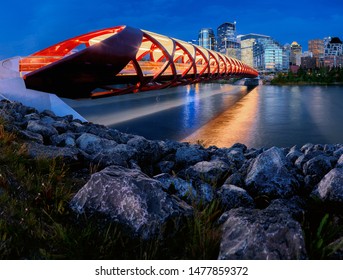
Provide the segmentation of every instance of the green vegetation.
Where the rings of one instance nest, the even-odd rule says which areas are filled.
[[[310,204],[310,208],[309,211],[312,215],[305,214],[304,220],[302,225],[304,232],[305,242],[308,254],[311,259],[335,259],[334,254],[340,250],[343,250],[343,239],[341,238],[343,234],[343,227],[342,223],[343,215],[337,213],[337,209],[329,205],[325,205],[317,200],[313,200]]]
[[[33,159],[27,156],[26,144],[13,133],[5,131],[3,123],[0,122],[0,259],[214,259],[218,258],[221,231],[218,219],[224,211],[221,207],[218,200],[214,200],[209,204],[193,203],[194,215],[182,221],[177,218],[161,226],[164,235],[147,241],[132,237],[117,224],[109,221],[100,215],[85,215],[77,216],[69,207],[69,201],[73,196],[85,183],[90,174],[97,170],[96,166],[88,166],[88,175],[79,176],[81,171],[85,166],[67,165],[60,159]],[[339,239],[343,234],[343,229],[340,225],[343,217],[334,215],[328,210],[319,205],[314,204],[311,216],[305,215],[303,223],[304,234],[309,258],[314,259],[323,259],[332,257],[337,250],[342,250],[343,244],[343,238]]]
[[[59,159],[32,159],[27,156],[26,145],[15,134],[4,131],[4,125],[0,123],[0,259],[168,259],[172,258],[183,259],[217,259],[219,249],[220,233],[219,227],[215,222],[222,212],[216,201],[205,207],[200,205],[196,207],[194,216],[183,222],[179,231],[172,236],[146,241],[129,236],[117,224],[108,222],[105,217],[83,215],[78,217],[69,209],[69,202],[72,197],[85,183],[85,179],[78,179],[77,171],[85,166],[68,166]],[[161,226],[168,230],[170,223],[179,224],[177,220]],[[95,167],[89,166],[89,173],[93,172]]]
[[[322,84],[326,85],[328,84],[343,83],[343,68],[326,68],[322,68],[316,69],[310,71],[302,68],[299,68],[298,72],[295,74],[291,71],[287,73],[279,73],[271,82],[272,85],[303,84]]]

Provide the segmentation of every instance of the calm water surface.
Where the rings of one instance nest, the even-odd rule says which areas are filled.
[[[243,143],[250,147],[290,146],[308,143],[343,143],[343,86],[259,86],[249,92],[245,86],[237,86],[213,84],[201,84],[158,91],[80,102],[68,101],[73,108],[90,121],[105,124],[125,132],[141,135],[149,139],[169,139],[193,142],[200,140],[208,145],[215,145],[219,147],[230,146],[237,142]]]

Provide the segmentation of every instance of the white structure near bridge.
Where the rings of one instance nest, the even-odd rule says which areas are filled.
[[[19,63],[20,57],[14,57],[0,61],[0,98],[5,99],[11,101],[16,101],[21,103],[27,106],[33,107],[39,111],[50,110],[58,116],[73,115],[74,118],[86,121],[82,116],[69,106],[57,96],[54,94],[28,89],[26,87],[24,81],[21,77],[19,71]]]

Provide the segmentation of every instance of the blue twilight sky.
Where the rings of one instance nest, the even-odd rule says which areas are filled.
[[[115,26],[123,24],[159,33],[186,41],[197,38],[199,30],[204,27],[210,27],[214,29],[215,33],[218,26],[223,23],[237,21],[237,34],[257,33],[271,36],[281,44],[290,43],[295,40],[303,46],[303,50],[307,50],[307,43],[308,39],[322,38],[328,36],[339,36],[343,41],[343,0],[303,0],[293,1],[265,0],[261,1],[241,0],[216,0],[212,1],[196,0],[78,0],[18,0],[2,1],[0,23],[0,59],[18,55],[24,56],[71,37],[102,28]]]

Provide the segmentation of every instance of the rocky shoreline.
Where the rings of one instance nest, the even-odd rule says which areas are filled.
[[[99,214],[109,220],[119,224],[133,236],[146,240],[163,237],[178,228],[178,224],[194,213],[194,204],[207,205],[217,200],[223,212],[216,222],[221,228],[219,259],[308,259],[304,218],[328,213],[337,232],[327,246],[330,251],[329,258],[336,259],[343,259],[343,232],[342,228],[343,192],[343,144],[307,144],[301,147],[281,148],[277,147],[254,149],[238,143],[228,148],[206,147],[168,140],[160,141],[148,140],[140,136],[127,134],[104,126],[90,123],[84,123],[70,116],[58,117],[49,111],[39,112],[32,108],[2,100],[0,106],[0,116],[5,122],[5,129],[18,135],[27,142],[27,152],[33,158],[43,157],[52,158],[62,157],[68,165],[82,162],[84,166],[96,166],[97,172],[91,175],[70,201],[69,206],[78,216],[85,213]],[[162,226],[169,222],[173,220],[173,228],[167,230]]]

